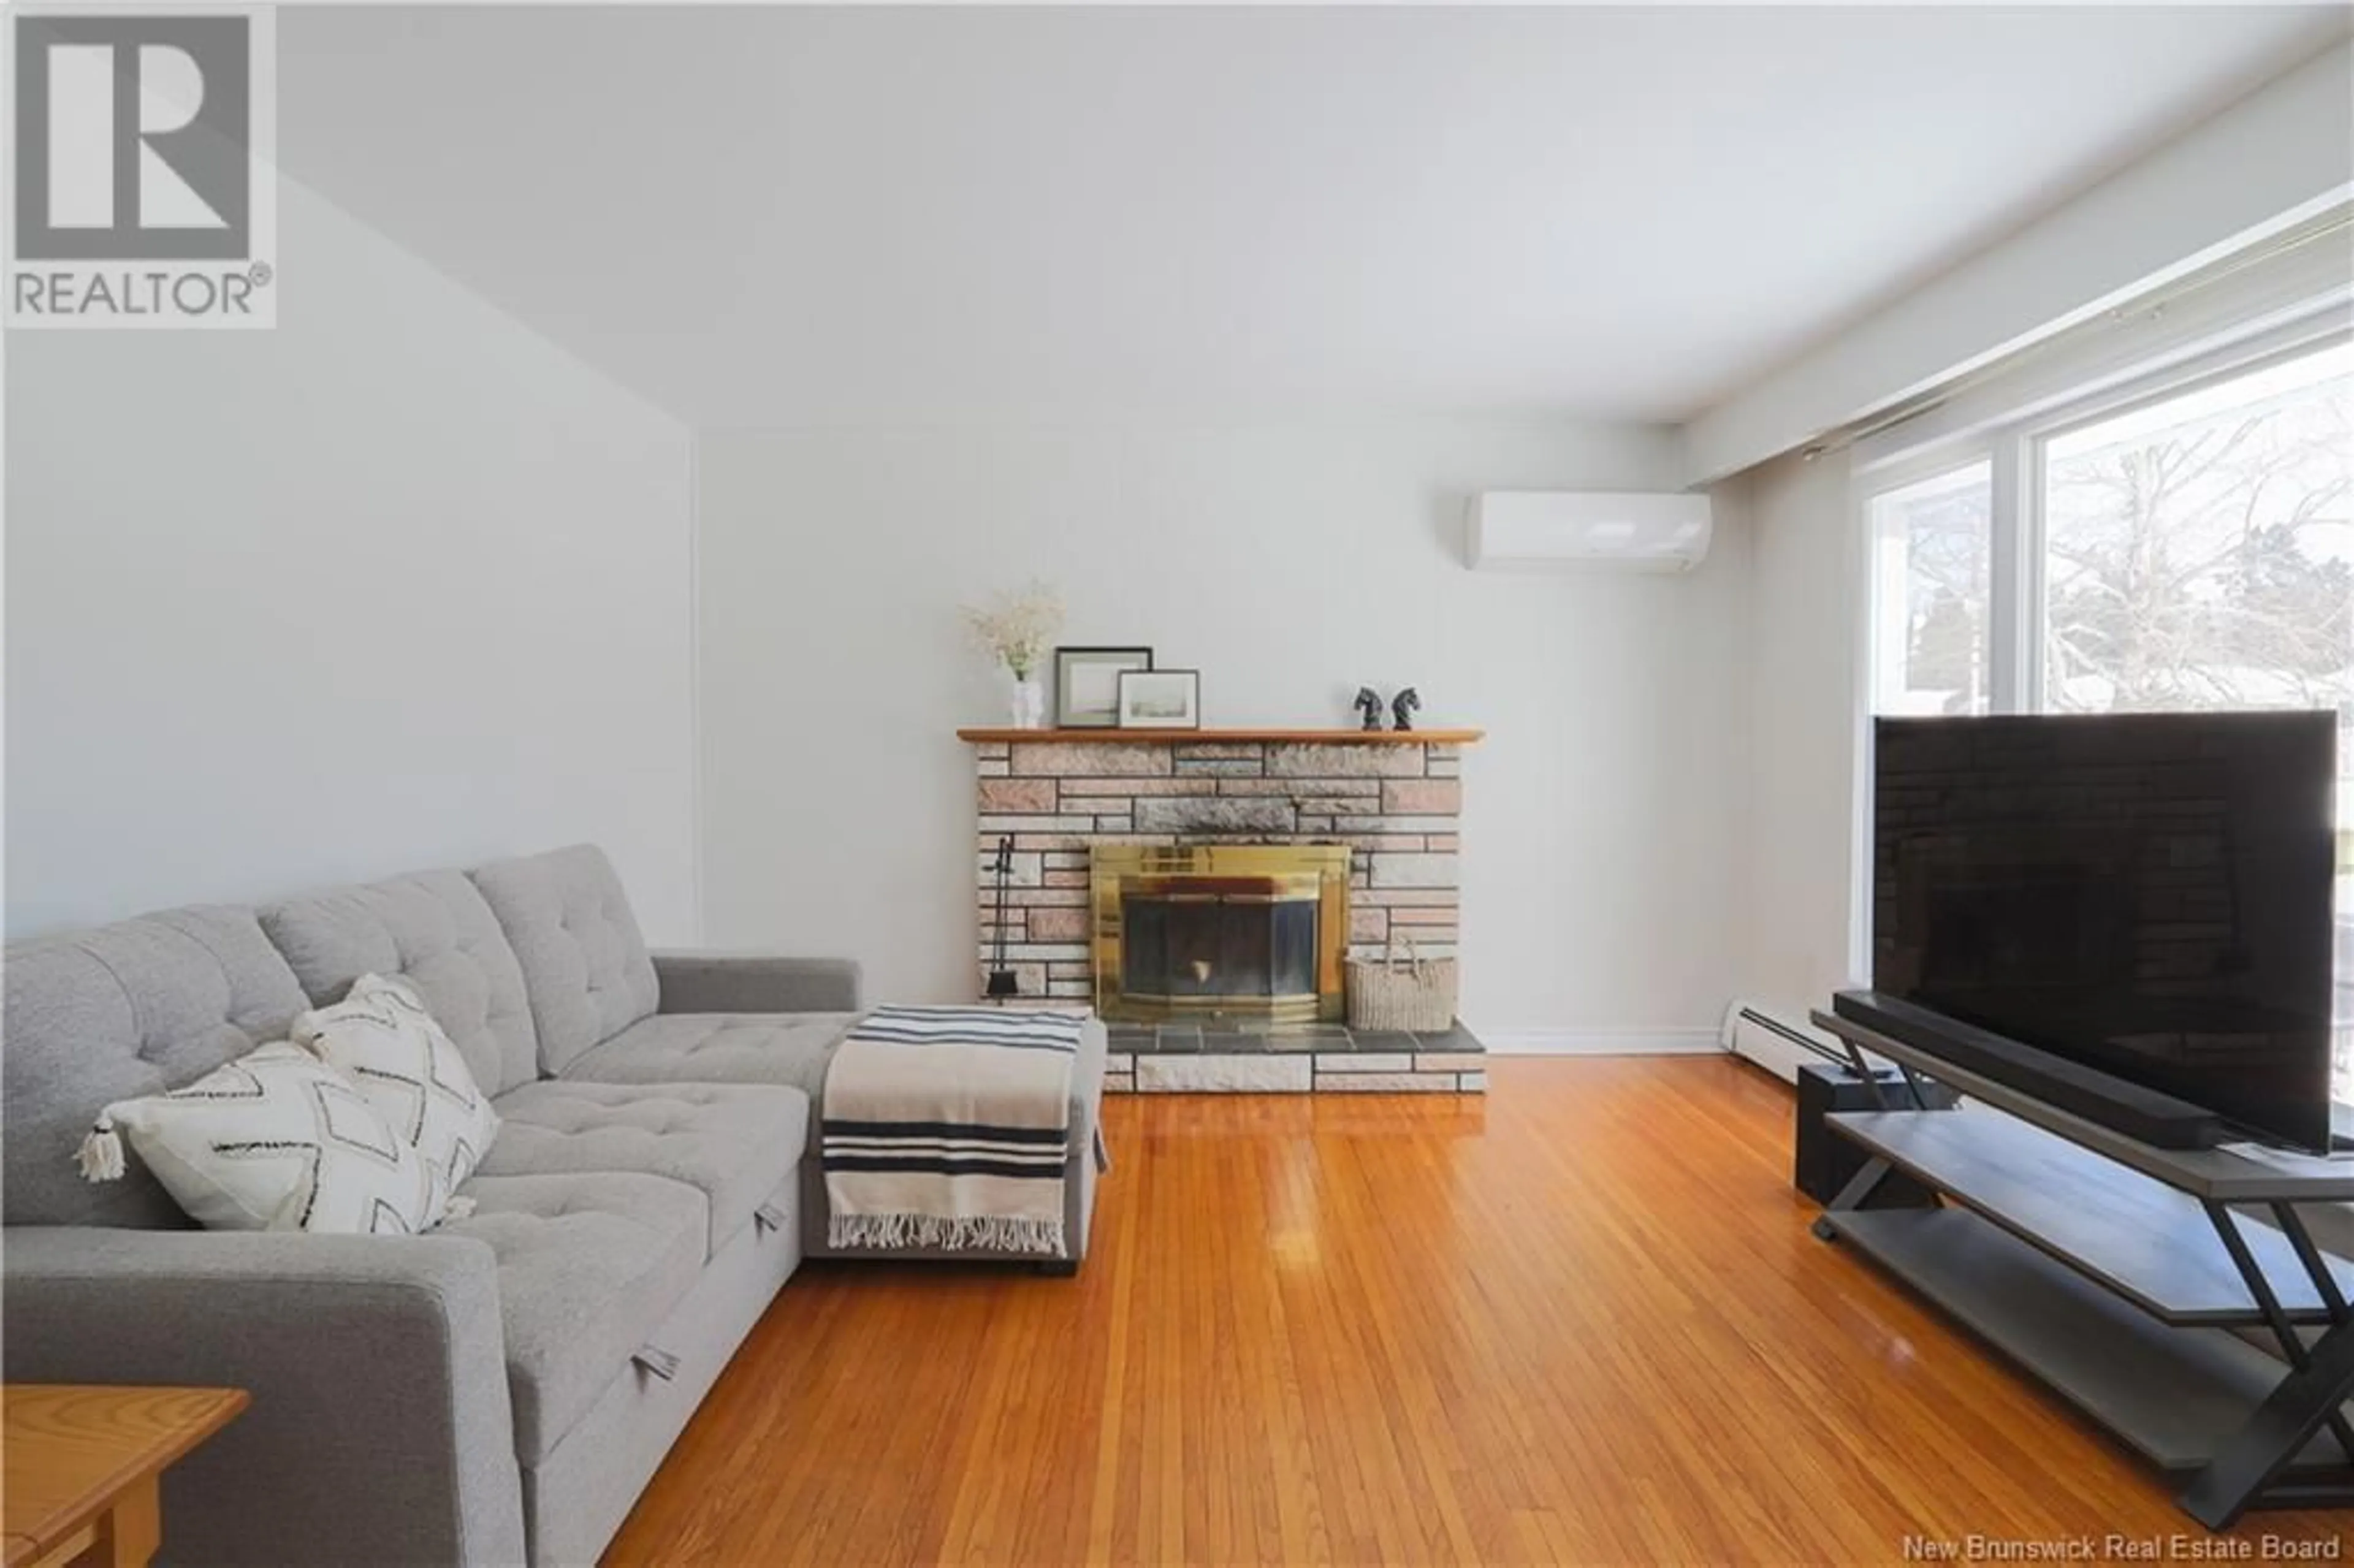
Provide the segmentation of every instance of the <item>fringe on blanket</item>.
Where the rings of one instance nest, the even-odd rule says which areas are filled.
[[[1061,1218],[974,1216],[955,1218],[904,1213],[832,1215],[829,1220],[829,1245],[839,1248],[974,1250],[1060,1255],[1063,1250],[1065,1231]]]

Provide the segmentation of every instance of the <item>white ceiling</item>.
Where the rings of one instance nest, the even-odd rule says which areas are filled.
[[[631,8],[564,5],[509,9],[289,7],[281,10],[281,154],[287,172],[683,418],[703,427],[947,419],[1517,410],[1616,419],[1682,420],[2346,33],[2339,6],[1179,10]]]

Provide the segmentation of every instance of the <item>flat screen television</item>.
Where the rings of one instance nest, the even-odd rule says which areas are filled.
[[[2262,1138],[2315,1150],[2329,1148],[2334,948],[2336,715],[2326,712],[1879,719],[1874,740],[1872,959],[1873,991],[2195,1106]]]

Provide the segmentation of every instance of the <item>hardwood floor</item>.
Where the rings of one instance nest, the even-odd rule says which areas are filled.
[[[1876,1563],[1903,1561],[1906,1538],[2055,1542],[2112,1535],[2211,1544],[2149,1472],[1861,1262],[1808,1235],[1812,1209],[1788,1187],[1789,1091],[1730,1058],[1499,1061],[1490,1097],[1136,1097],[1106,1104],[1116,1167],[1100,1192],[1092,1258],[1074,1280],[980,1268],[811,1265],[786,1288],[717,1386],[615,1542],[611,1563],[888,1565]],[[2236,1534],[2338,1542],[2354,1514],[2257,1514]]]

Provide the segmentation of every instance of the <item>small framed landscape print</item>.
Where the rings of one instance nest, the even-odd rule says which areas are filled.
[[[1056,688],[1056,728],[1115,727],[1119,724],[1119,677],[1122,672],[1151,670],[1152,650],[1140,647],[1062,647],[1055,650]]]
[[[1117,675],[1119,727],[1139,729],[1199,729],[1199,672],[1189,670],[1130,671]]]

